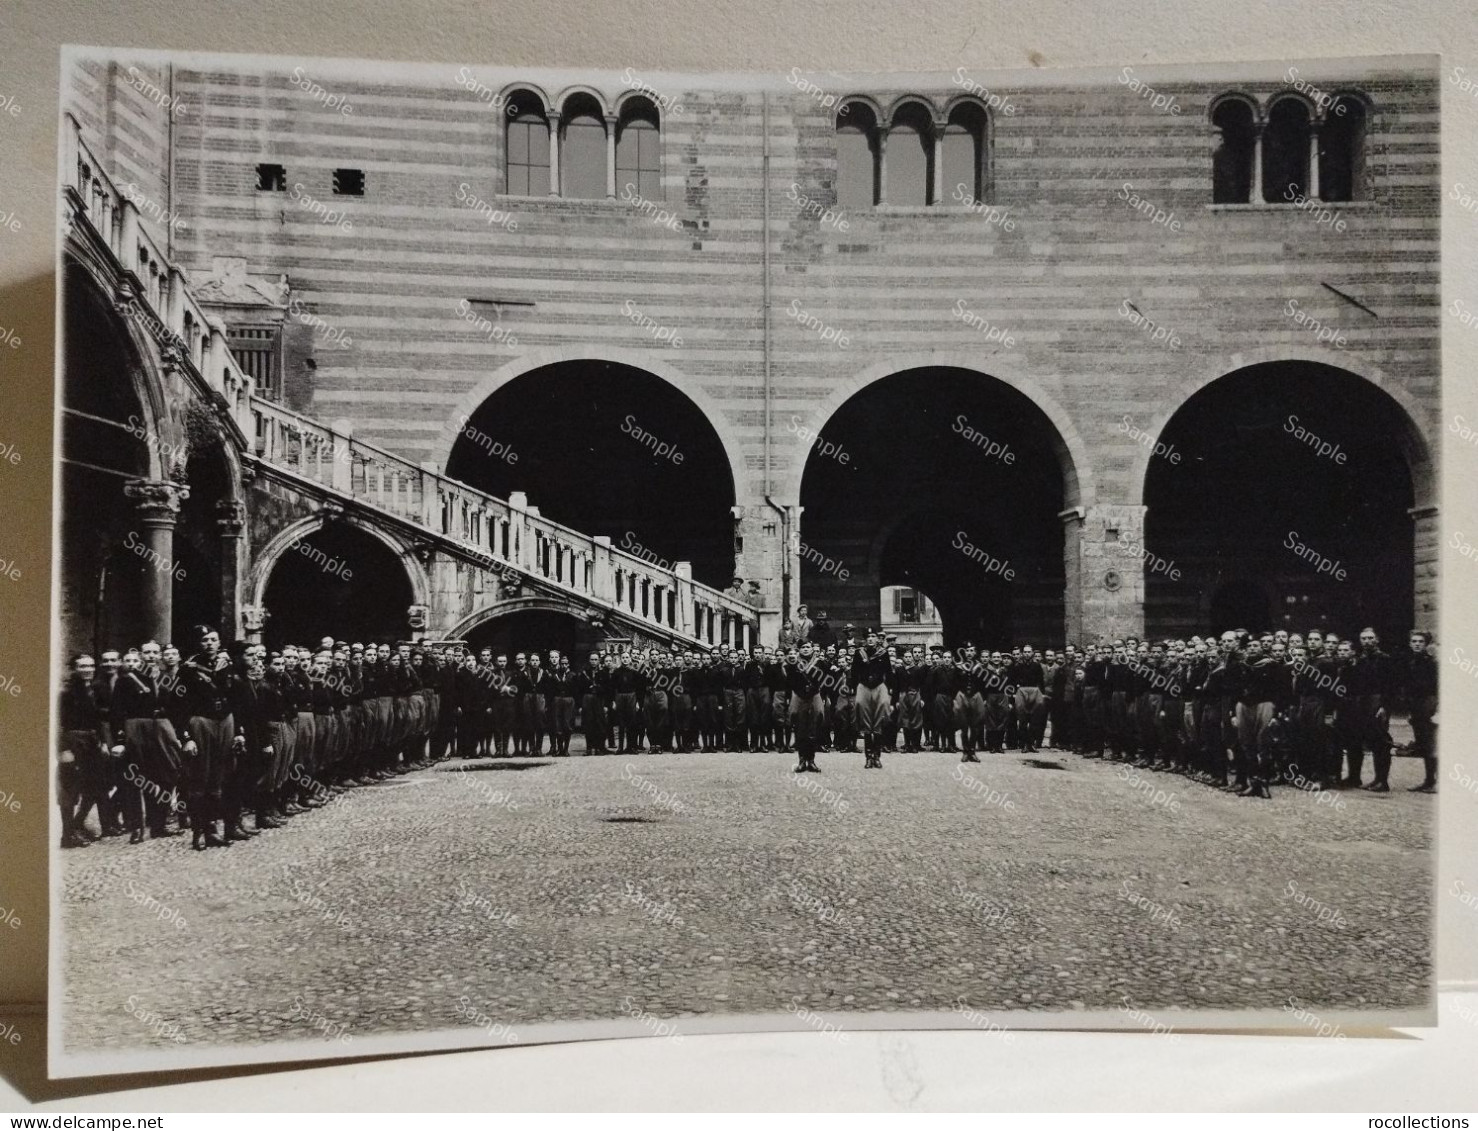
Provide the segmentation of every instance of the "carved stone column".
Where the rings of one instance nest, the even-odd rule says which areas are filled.
[[[427,605],[415,604],[408,607],[407,614],[407,624],[411,639],[418,641],[424,638],[429,620],[429,609]]]
[[[242,628],[247,640],[252,643],[260,642],[265,621],[270,615],[269,611],[263,606],[253,605],[243,605],[240,609]]]
[[[613,114],[605,117],[606,129],[606,194],[608,199],[614,200],[616,196],[616,138],[618,119]]]
[[[136,540],[146,548],[144,578],[145,636],[164,644],[172,639],[172,590],[176,569],[173,558],[173,536],[182,503],[189,495],[188,487],[175,483],[139,479],[125,483],[125,496],[135,500],[141,535]]]
[[[223,500],[216,503],[217,527],[220,534],[221,576],[220,611],[222,635],[241,636],[239,582],[242,570],[242,553],[244,545],[244,532],[247,514],[245,504],[234,500]]]

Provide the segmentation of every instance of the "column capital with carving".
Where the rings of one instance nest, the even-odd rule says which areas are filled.
[[[181,504],[189,495],[189,487],[171,482],[140,479],[127,482],[124,488],[125,495],[134,500],[141,520],[149,524],[173,526],[177,522]]]
[[[245,504],[235,500],[222,500],[216,504],[217,526],[224,537],[239,537],[244,529],[247,513]]]

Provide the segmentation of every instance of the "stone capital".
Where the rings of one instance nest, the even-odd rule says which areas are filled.
[[[170,482],[139,479],[126,482],[124,490],[127,497],[134,499],[141,521],[149,525],[172,526],[177,522],[181,504],[189,495],[189,487]]]
[[[421,604],[416,604],[408,607],[407,612],[407,625],[413,631],[425,631],[429,618],[429,607]]]
[[[260,632],[263,628],[265,621],[270,615],[265,606],[255,605],[242,605],[241,610],[242,621],[244,630],[250,632]]]
[[[240,537],[247,518],[245,504],[234,500],[221,500],[216,505],[217,525],[222,535],[228,537]]]

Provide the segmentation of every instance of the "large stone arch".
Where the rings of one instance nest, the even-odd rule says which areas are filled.
[[[1069,412],[1031,375],[1012,359],[946,351],[930,351],[886,356],[847,379],[832,384],[830,393],[809,415],[804,424],[814,433],[822,432],[830,420],[853,396],[879,380],[914,369],[943,368],[966,370],[979,379],[999,381],[1025,396],[1044,414],[1055,429],[1060,443],[1057,454],[1063,471],[1064,505],[1067,510],[1096,502],[1096,480],[1089,449]],[[799,503],[806,462],[804,457],[795,460],[784,482],[782,500]]]
[[[321,510],[278,531],[254,556],[244,587],[250,606],[262,608],[274,567],[298,540],[322,528],[331,521],[347,524],[377,539],[400,560],[410,584],[415,604],[429,606],[432,600],[432,587],[427,571],[408,544],[381,527],[350,513],[335,513],[328,510]]]
[[[533,594],[497,600],[469,614],[446,632],[446,639],[462,639],[479,627],[500,617],[525,612],[548,612],[566,615],[582,620],[586,619],[586,608],[575,601],[552,595]]]
[[[1225,358],[1208,359],[1191,372],[1161,404],[1146,434],[1158,437],[1176,415],[1197,393],[1224,377],[1256,365],[1305,362],[1324,365],[1361,378],[1386,394],[1400,410],[1406,428],[1396,437],[1411,469],[1415,509],[1436,506],[1438,482],[1434,448],[1427,435],[1435,435],[1430,413],[1416,400],[1400,381],[1367,360],[1334,348],[1272,346],[1236,352]],[[1153,447],[1138,444],[1127,482],[1133,493],[1130,503],[1142,505],[1154,454]]]
[[[729,464],[737,499],[744,497],[745,468],[743,441],[724,411],[696,380],[665,361],[655,352],[605,345],[578,346],[550,347],[529,352],[497,369],[463,394],[444,423],[432,455],[438,469],[445,468],[462,428],[462,421],[472,416],[485,401],[510,382],[537,369],[569,362],[609,362],[640,369],[664,381],[690,400],[707,419],[722,445]]]
[[[1130,508],[1143,516],[1142,544],[1184,576],[1167,579],[1164,570],[1145,576],[1146,630],[1171,636],[1206,624],[1207,603],[1215,590],[1236,573],[1215,565],[1219,554],[1236,561],[1245,576],[1289,604],[1275,610],[1283,620],[1304,615],[1349,632],[1352,618],[1392,631],[1431,624],[1437,614],[1440,555],[1437,457],[1439,422],[1436,404],[1413,393],[1408,385],[1369,360],[1343,350],[1300,344],[1271,346],[1200,360],[1156,406],[1144,436],[1181,450],[1226,424],[1242,452],[1262,451],[1261,461],[1240,470],[1227,463],[1229,443],[1211,443],[1198,461],[1188,461],[1172,488],[1167,461],[1155,458],[1155,443],[1137,442],[1123,487]],[[1299,424],[1313,428],[1312,416],[1324,415],[1331,438],[1343,438],[1350,460],[1340,473],[1321,459],[1304,474],[1283,474],[1260,482],[1258,472],[1267,468],[1267,424],[1237,433],[1256,417],[1277,421],[1296,408]],[[1350,575],[1339,587],[1289,575],[1276,548],[1284,530],[1325,546],[1343,544]],[[1212,518],[1203,501],[1216,496],[1223,502]],[[1226,539],[1229,521],[1240,534],[1235,550]],[[1297,501],[1305,495],[1315,503],[1300,508]]]
[[[164,365],[157,341],[136,320],[123,316],[116,304],[126,296],[106,261],[87,244],[74,239],[67,244],[65,287],[83,286],[88,290],[85,299],[106,317],[111,334],[126,345],[127,356],[120,360],[133,394],[144,414],[143,424],[147,434],[149,479],[163,479],[169,475],[163,456],[167,446],[160,441],[173,440],[169,399],[164,378]],[[65,372],[65,351],[68,347],[64,341],[63,365],[60,372]],[[64,396],[65,388],[59,385],[58,394]]]

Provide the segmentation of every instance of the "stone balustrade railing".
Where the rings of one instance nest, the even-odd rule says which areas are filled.
[[[594,607],[619,611],[626,617],[702,644],[730,643],[748,648],[758,641],[758,613],[748,603],[692,580],[690,563],[680,562],[670,569],[613,547],[608,537],[587,535],[539,515],[522,491],[505,500],[493,497],[377,446],[354,438],[343,424],[335,429],[258,397],[251,398],[258,456],[273,466],[350,497],[452,543],[462,555],[495,572],[505,570],[539,579],[545,587],[577,596]]]
[[[693,581],[689,562],[668,569],[612,547],[608,537],[586,535],[540,516],[522,492],[502,501],[351,436],[347,429],[335,430],[256,395],[252,379],[240,369],[228,347],[225,326],[192,298],[184,271],[173,264],[140,219],[140,207],[160,207],[118,187],[83,138],[78,121],[68,113],[64,133],[64,192],[74,220],[92,227],[133,282],[117,299],[127,315],[139,319],[162,352],[194,372],[215,395],[258,456],[273,466],[428,531],[491,570],[508,569],[610,611],[698,643],[752,646],[758,639],[758,612],[748,603]]]

